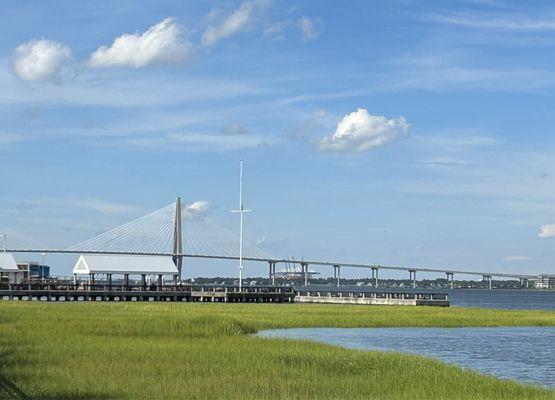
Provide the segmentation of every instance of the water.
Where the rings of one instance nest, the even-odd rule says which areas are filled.
[[[496,289],[492,290],[484,289],[459,289],[451,290],[443,288],[435,289],[390,289],[378,289],[381,291],[405,291],[409,292],[414,291],[448,293],[451,306],[488,308],[507,309],[542,310],[550,310],[555,311],[555,290],[531,290],[509,289]],[[370,291],[374,289],[354,286],[343,286],[339,290],[348,291]],[[338,288],[321,285],[314,285],[310,287],[316,290],[336,290]]]
[[[555,291],[539,290],[526,290],[496,289],[492,290],[474,289],[460,289],[458,290],[448,290],[449,298],[453,306],[490,308],[505,309],[546,310],[550,310],[555,311]]]
[[[304,339],[356,349],[392,351],[417,354],[436,358],[448,363],[454,364],[505,379],[512,379],[527,383],[555,388],[555,327],[497,327],[495,328],[313,328],[269,330],[259,332],[258,336],[275,338]]]

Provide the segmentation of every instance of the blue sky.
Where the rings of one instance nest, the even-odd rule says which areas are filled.
[[[246,159],[246,205],[256,211],[248,216],[248,237],[274,256],[316,259],[554,274],[555,236],[554,86],[555,9],[551,3],[485,0],[451,1],[204,1],[34,2],[5,0],[3,4],[0,43],[0,180],[0,229],[9,232],[11,242],[33,242],[58,247],[70,245],[172,202],[178,194],[187,202],[208,201],[207,216],[234,230],[238,219],[227,211],[236,207],[238,160]],[[234,265],[211,267],[190,263],[189,274],[233,274]],[[72,259],[59,262],[59,273],[69,272]],[[251,266],[247,273],[263,274],[266,267]]]

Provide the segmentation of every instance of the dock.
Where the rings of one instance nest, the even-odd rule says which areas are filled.
[[[438,306],[447,307],[451,305],[447,293],[423,292],[418,292],[368,291],[358,292],[354,291],[318,290],[298,290],[294,301],[301,303],[349,304],[372,305],[411,306]]]
[[[198,302],[251,303],[293,303],[296,293],[292,287],[270,286],[244,286],[241,290],[236,286],[196,285],[146,285],[142,284],[132,285],[103,285],[46,283],[44,284],[21,284],[0,288],[0,300],[54,301],[140,301]]]
[[[142,302],[146,301],[187,302],[258,303],[307,303],[418,306],[449,306],[450,302],[447,293],[405,291],[362,291],[310,290],[300,289],[288,286],[243,286],[240,290],[238,286],[175,284],[168,285],[124,284],[110,284],[64,283],[57,282],[53,283],[30,283],[5,285],[0,288],[0,300],[15,301],[111,301],[119,302],[134,301]]]

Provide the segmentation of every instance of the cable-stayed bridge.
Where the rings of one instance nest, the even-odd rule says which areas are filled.
[[[56,249],[40,246],[13,245],[10,237],[6,251],[14,253],[102,254],[125,255],[155,255],[172,256],[181,277],[182,271],[182,259],[187,258],[218,259],[223,260],[239,260],[239,236],[209,219],[194,215],[183,208],[179,197],[176,202],[67,248]],[[470,271],[459,268],[443,268],[395,266],[315,260],[298,260],[276,257],[264,251],[246,240],[243,248],[244,260],[267,263],[269,267],[269,277],[275,279],[277,264],[298,265],[306,284],[309,276],[309,266],[332,267],[339,286],[342,268],[354,268],[371,270],[372,277],[377,284],[380,270],[407,271],[415,287],[417,272],[424,272],[445,274],[452,286],[454,274],[481,276],[491,286],[492,277],[519,279],[523,284],[534,275],[484,271]]]
[[[182,248],[187,250],[187,256],[203,255],[236,256],[239,248],[237,235],[209,219],[181,213],[181,218],[176,218],[176,202],[158,210],[82,242],[74,245],[67,249],[79,252],[106,252],[118,254],[155,254],[178,255],[175,250],[176,242],[181,241]],[[272,259],[272,256],[251,243],[246,242],[245,253],[250,258]]]

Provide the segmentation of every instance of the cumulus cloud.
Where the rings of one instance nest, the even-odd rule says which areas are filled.
[[[218,42],[223,39],[225,39],[247,28],[252,19],[254,12],[265,5],[267,1],[259,0],[249,0],[244,2],[236,9],[219,25],[210,25],[203,34],[201,39],[201,43],[204,47],[211,48]]]
[[[546,238],[555,236],[555,224],[546,224],[548,225],[542,225],[540,228],[539,238]]]
[[[21,79],[27,81],[32,81],[51,80],[59,77],[63,68],[70,62],[72,57],[70,48],[63,44],[54,41],[43,39],[29,41],[22,44],[17,47],[14,52],[13,69],[16,75]]]
[[[385,144],[404,135],[408,134],[409,126],[404,117],[389,119],[383,116],[376,116],[369,114],[367,109],[360,109],[347,115],[339,122],[333,135],[324,138],[317,143],[316,147],[319,151],[328,152],[364,152]]]
[[[318,18],[310,18],[303,15],[298,21],[298,26],[303,36],[304,42],[317,39],[320,35],[321,31],[320,30],[321,20]]]
[[[183,218],[190,220],[199,218],[205,214],[209,210],[210,206],[209,202],[200,200],[194,202],[183,207]]]
[[[137,68],[146,66],[150,64],[176,64],[184,62],[190,55],[192,47],[191,43],[184,38],[181,26],[172,18],[167,18],[158,24],[151,26],[145,33],[125,34],[115,39],[111,46],[103,46],[99,48],[90,56],[89,65],[96,68],[106,67],[125,66],[133,67]]]

